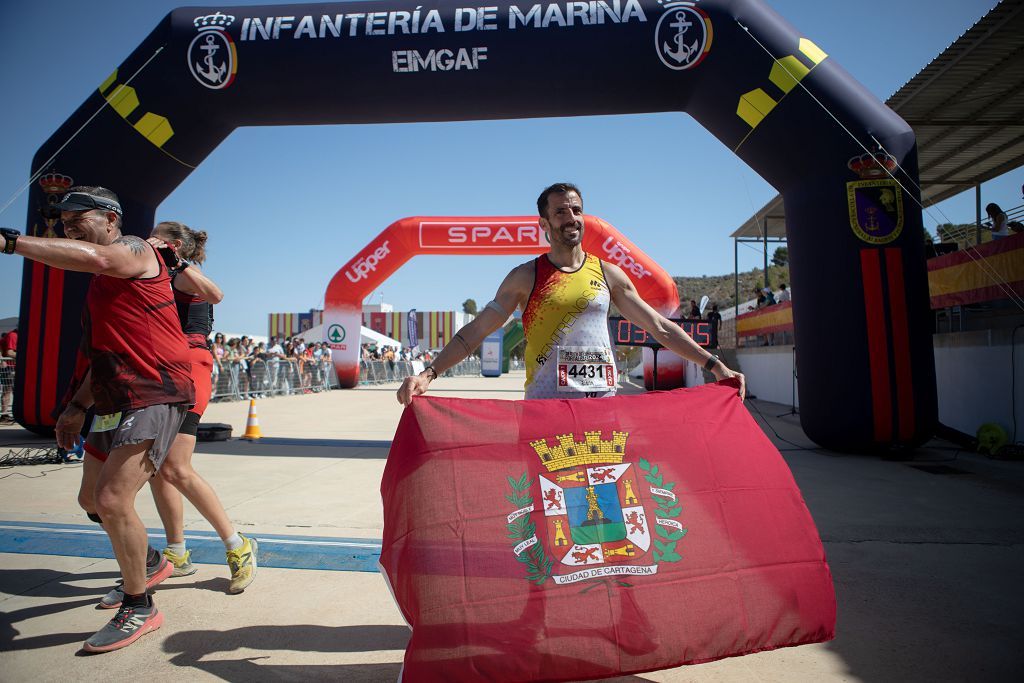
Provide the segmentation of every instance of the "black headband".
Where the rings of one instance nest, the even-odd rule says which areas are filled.
[[[123,212],[119,203],[111,199],[90,194],[83,192],[70,192],[65,194],[61,201],[54,206],[61,211],[78,211],[96,209],[115,212],[118,216],[123,216]]]

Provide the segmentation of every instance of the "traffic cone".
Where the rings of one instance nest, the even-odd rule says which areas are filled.
[[[256,409],[256,404],[255,399],[250,399],[250,403],[248,417],[245,432],[240,438],[252,440],[260,439],[262,436],[259,425]]]

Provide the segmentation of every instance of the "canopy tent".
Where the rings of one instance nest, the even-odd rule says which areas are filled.
[[[385,335],[379,333],[369,328],[360,327],[360,344],[368,343],[372,343],[378,346],[387,346],[399,349],[403,347],[402,343]],[[305,331],[299,335],[308,342],[324,340],[323,324],[321,324]]]

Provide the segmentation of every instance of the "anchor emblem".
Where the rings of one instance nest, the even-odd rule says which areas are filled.
[[[655,28],[654,46],[660,60],[668,68],[678,71],[690,69],[700,64],[710,51],[712,36],[711,20],[704,11],[694,6],[693,2],[674,0],[665,5],[666,12],[660,17]]]
[[[679,11],[675,13],[675,21],[669,24],[670,28],[676,29],[676,33],[671,39],[675,44],[675,50],[671,49],[667,41],[663,42],[662,49],[666,56],[681,64],[689,61],[698,50],[699,39],[695,39],[690,45],[684,43],[684,37],[688,29],[693,26],[692,22],[688,21],[684,12]]]
[[[188,46],[186,63],[196,81],[206,88],[217,90],[225,89],[233,83],[237,70],[237,49],[228,29],[235,20],[234,15],[226,15],[218,11],[209,15],[195,17],[193,23],[198,32]]]
[[[202,62],[208,67],[204,70],[200,63],[196,63],[195,68],[197,73],[213,83],[221,83],[227,70],[227,64],[222,62],[220,65],[214,65],[214,56],[222,47],[216,44],[214,35],[207,34],[205,37],[205,44],[200,45],[199,49],[207,53]]]

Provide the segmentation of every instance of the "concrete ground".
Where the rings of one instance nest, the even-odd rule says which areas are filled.
[[[823,539],[834,578],[839,607],[837,637],[832,643],[798,647],[619,679],[623,681],[1019,681],[1022,666],[1024,538],[1024,463],[997,462],[957,450],[939,440],[920,450],[913,461],[897,462],[818,450],[802,435],[797,416],[781,416],[788,407],[756,400],[747,404],[792,468]],[[113,559],[67,555],[91,529],[76,503],[80,465],[25,465],[0,469],[0,548],[18,552],[0,552],[0,681],[103,680],[144,676],[149,680],[290,680],[395,681],[409,633],[379,574],[353,570],[346,555],[332,565],[327,554],[307,566],[333,566],[333,570],[261,567],[255,583],[241,595],[226,595],[227,573],[218,541],[209,539],[210,526],[186,503],[186,527],[202,565],[195,576],[168,580],[156,589],[156,599],[166,618],[163,628],[124,650],[100,656],[82,656],[80,644],[113,615],[94,606],[118,575]],[[239,530],[266,539],[276,566],[287,566],[288,548],[338,546],[371,546],[383,532],[378,483],[401,411],[393,385],[258,401],[262,441],[199,444],[195,466],[213,484]],[[504,377],[441,379],[432,394],[520,399],[522,373]],[[212,403],[203,421],[232,423],[236,437],[244,431],[248,403]],[[18,427],[0,428],[0,457],[23,448],[47,445]],[[137,506],[147,527],[156,531],[161,525],[148,492],[142,491]],[[52,540],[24,546],[23,539],[45,537],[53,529]]]

